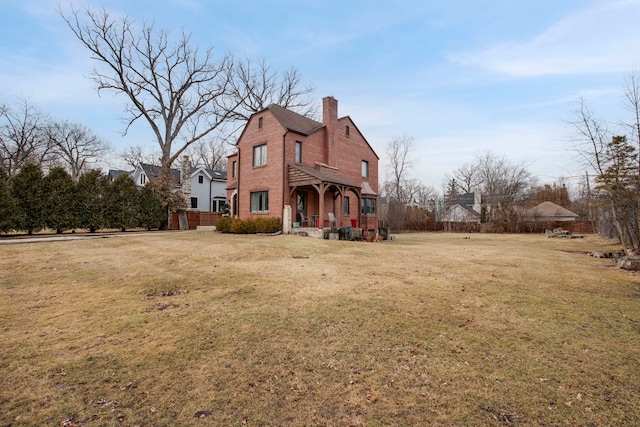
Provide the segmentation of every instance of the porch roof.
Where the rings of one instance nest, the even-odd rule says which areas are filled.
[[[361,188],[361,186],[346,179],[338,174],[324,170],[317,169],[311,167],[293,164],[289,164],[288,175],[290,187],[305,185],[309,185],[325,183],[334,184],[359,189]]]

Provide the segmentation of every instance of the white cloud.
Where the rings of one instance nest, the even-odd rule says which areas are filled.
[[[449,59],[466,66],[476,66],[490,71],[517,77],[552,75],[566,75],[611,72],[622,72],[630,69],[639,58],[635,57],[640,40],[640,31],[638,31],[637,18],[640,14],[640,0],[620,0],[616,1],[604,0],[566,17],[530,41],[518,43],[514,42],[497,45],[480,52],[470,52],[454,54]]]

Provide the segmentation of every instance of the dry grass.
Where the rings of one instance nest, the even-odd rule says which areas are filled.
[[[201,425],[249,426],[530,425],[638,425],[640,421],[640,277],[615,268],[612,261],[586,257],[586,251],[616,246],[595,236],[573,240],[549,239],[539,235],[487,235],[433,234],[400,235],[394,243],[360,243],[293,237],[249,237],[200,232],[185,232],[89,240],[0,246],[0,316],[2,331],[0,366],[0,425],[119,425],[138,426]]]

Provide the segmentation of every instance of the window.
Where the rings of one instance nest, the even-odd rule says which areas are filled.
[[[145,174],[141,174],[140,177],[140,183],[141,185],[145,185],[146,181],[146,176]]]
[[[263,119],[261,116],[258,120],[258,125],[259,129],[262,129],[263,127]]]
[[[226,204],[226,200],[218,199],[212,199],[212,212],[224,212],[224,205]]]
[[[350,130],[349,126],[346,126],[345,129],[345,133],[346,137],[349,137],[350,135]]]
[[[374,198],[363,198],[362,201],[362,208],[361,213],[364,215],[376,215],[376,199]]]
[[[198,198],[196,197],[192,197],[190,198],[191,204],[191,208],[193,209],[197,209],[198,207]]]
[[[295,148],[295,162],[298,163],[302,163],[301,159],[302,157],[302,142],[298,141],[296,141]]]
[[[233,161],[232,164],[232,177],[235,178],[236,176],[237,161]]]
[[[362,177],[364,177],[368,178],[369,176],[369,165],[368,161],[363,160],[362,163]]]
[[[268,191],[261,191],[257,192],[250,192],[250,212],[268,212]]]
[[[199,175],[198,178],[198,182],[199,184],[203,184],[204,182],[204,177],[203,175]]]
[[[350,213],[350,198],[347,196],[346,195],[343,199],[343,214],[345,215],[349,215]]]
[[[262,166],[266,165],[267,161],[267,148],[266,144],[262,144],[262,145],[255,146],[253,149],[253,165],[254,167],[258,166]]]

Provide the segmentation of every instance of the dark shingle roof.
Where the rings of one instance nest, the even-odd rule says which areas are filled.
[[[282,107],[272,103],[268,108],[281,125],[289,130],[306,135],[324,127],[324,124],[311,119]]]
[[[118,170],[110,169],[108,172],[108,176],[110,181],[112,181],[116,179],[119,176],[123,174],[131,174],[131,172],[122,170]]]
[[[227,175],[227,171],[216,170],[205,168],[201,168],[205,171],[215,180],[226,180]],[[196,166],[192,167],[190,173],[193,174],[196,170],[200,169],[200,167]]]
[[[149,179],[154,183],[159,177],[161,172],[161,168],[160,166],[142,163],[139,164]],[[170,169],[171,177],[171,183],[174,185],[180,185],[180,171],[177,169]]]

